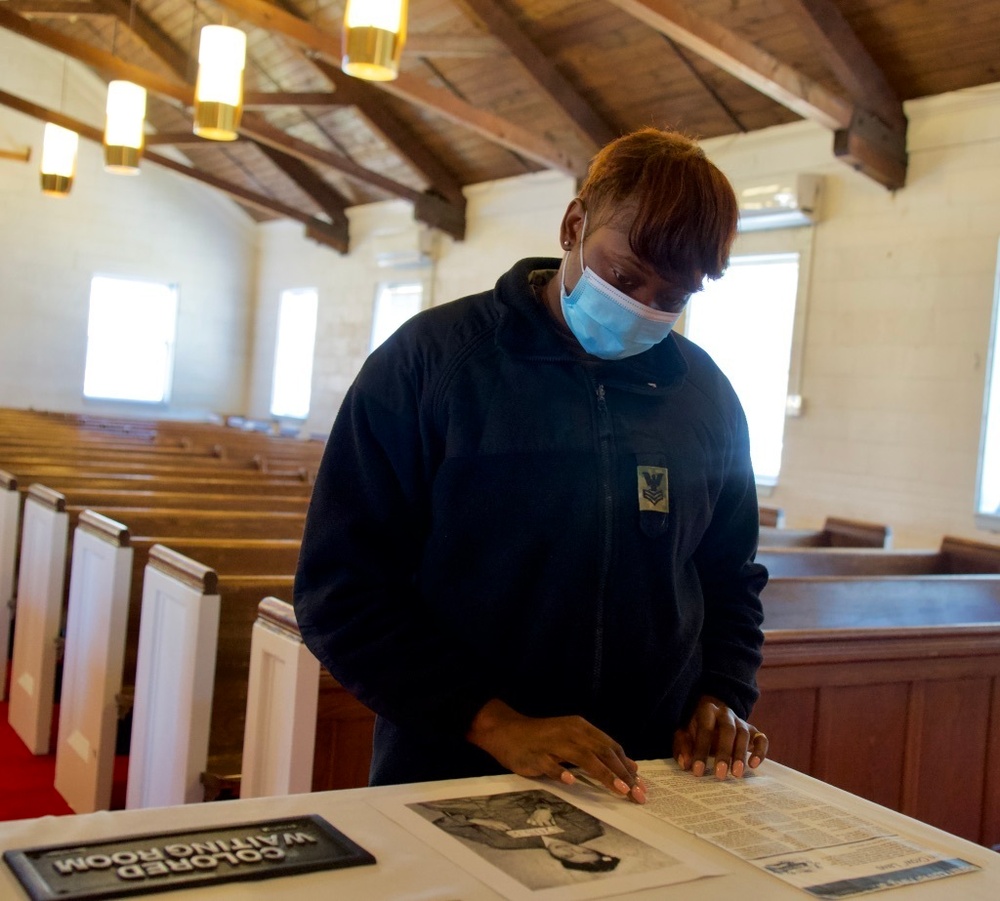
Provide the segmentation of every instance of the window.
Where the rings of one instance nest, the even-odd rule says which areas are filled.
[[[177,286],[95,275],[91,284],[84,386],[84,397],[117,400],[162,403],[169,401],[178,301]]]
[[[976,525],[981,528],[1000,531],[1000,262],[995,281],[993,315],[985,390],[983,424],[980,453]]]
[[[708,352],[732,382],[747,415],[751,446],[751,455],[757,480],[763,484],[775,484],[780,470],[785,418],[789,393],[789,380],[799,278],[799,253],[734,256],[723,278],[706,282],[704,290],[693,297],[686,314],[685,335]]]
[[[370,344],[370,350],[373,350],[386,340],[394,331],[408,319],[421,310],[423,303],[423,287],[421,282],[409,282],[407,283],[382,283],[377,288],[373,314],[373,320]]]
[[[318,305],[318,294],[315,288],[283,291],[280,299],[270,412],[274,416],[303,419],[308,416],[311,398],[311,388]]]

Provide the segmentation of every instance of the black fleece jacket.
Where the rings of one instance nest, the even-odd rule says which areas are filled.
[[[373,785],[499,772],[498,764],[462,738],[477,710],[493,697],[529,716],[581,715],[614,737],[635,760],[670,756],[673,736],[701,694],[714,694],[746,718],[757,696],[755,675],[761,661],[763,567],[755,563],[758,513],[745,416],[727,379],[701,349],[676,334],[637,357],[611,362],[589,357],[561,334],[529,286],[529,273],[558,267],[558,259],[522,259],[489,291],[425,311],[404,324],[363,366],[336,419],[313,492],[296,579],[294,608],[305,643],[340,682],[379,715],[371,775]]]

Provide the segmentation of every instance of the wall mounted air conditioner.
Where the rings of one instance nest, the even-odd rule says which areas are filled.
[[[411,229],[398,232],[377,235],[374,239],[374,256],[376,264],[380,269],[406,270],[427,268],[433,265],[438,253],[438,233],[434,230],[421,225]]]
[[[818,221],[823,176],[809,174],[798,174],[763,180],[758,183],[737,189],[740,211],[739,230],[743,232],[811,225]]]

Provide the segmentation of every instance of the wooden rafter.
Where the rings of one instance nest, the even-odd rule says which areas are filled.
[[[198,135],[191,131],[186,132],[159,132],[146,134],[144,139],[146,146],[172,146],[176,147],[193,146],[215,146],[216,142]],[[239,135],[233,143],[245,142],[249,139]]]
[[[905,132],[907,122],[900,99],[888,82],[882,70],[875,62],[839,9],[829,0],[784,0],[785,5],[838,80],[855,102],[878,116],[888,128]]]
[[[130,64],[108,52],[95,48],[84,42],[64,35],[58,31],[10,12],[0,3],[0,26],[49,48],[85,63],[107,75],[132,81],[150,91],[187,107],[193,104],[193,87],[135,65]]]
[[[905,135],[886,128],[865,109],[831,92],[805,75],[710,19],[695,12],[679,0],[608,0],[616,6],[796,113],[835,132],[834,151],[838,158],[889,189],[899,188],[905,183],[906,167]]]
[[[379,83],[379,88],[445,119],[475,132],[484,138],[510,150],[545,167],[581,177],[586,173],[589,163],[589,156],[563,151],[537,135],[497,116],[478,109],[447,91],[434,87],[422,79],[401,72],[395,81]]]
[[[382,93],[370,84],[348,76],[339,67],[318,56],[311,61],[336,88],[336,93],[355,106],[368,122],[396,152],[400,156],[408,160],[413,167],[427,179],[433,190],[463,209],[466,203],[461,184],[433,152],[415,134],[410,126],[386,108]]]
[[[345,247],[349,243],[348,221],[344,211],[348,203],[347,199],[304,162],[265,145],[257,144],[258,149],[323,210],[340,233]],[[189,82],[191,62],[187,54],[154,21],[144,14],[138,15],[131,0],[97,0],[98,3],[109,10],[124,23],[181,79]],[[300,105],[315,104],[317,100],[325,106],[337,102],[331,92],[298,95],[286,93],[269,94],[254,92],[244,98],[244,107],[266,107],[278,105]]]
[[[79,17],[90,15],[106,15],[111,14],[102,11],[89,0],[5,0],[4,5],[7,10],[25,16],[38,16],[48,18]]]
[[[88,64],[100,71],[130,80],[152,92],[170,98],[187,109],[193,105],[193,89],[188,85],[181,85],[148,70],[126,63],[109,53],[98,50],[83,42],[67,37],[56,31],[7,11],[0,4],[0,25],[35,41]],[[245,113],[240,131],[244,134],[308,162],[333,168],[358,181],[414,203],[415,209],[434,212],[434,221],[426,224],[449,223],[448,233],[458,238],[454,226],[455,217],[448,211],[438,211],[433,203],[416,204],[419,192],[363,167],[344,156],[326,151],[288,136],[251,113]]]
[[[334,91],[314,92],[287,92],[283,91],[263,92],[248,92],[244,94],[243,109],[266,108],[289,106],[302,108],[313,107],[328,107],[349,104],[350,100]]]
[[[434,88],[421,79],[401,73],[395,81],[377,83],[378,88],[416,104],[428,111],[472,130],[484,138],[514,151],[547,167],[579,174],[585,173],[588,160],[571,160],[566,154],[544,139],[499,117],[479,110],[448,92]],[[264,0],[221,0],[222,4],[253,24],[281,34],[309,50],[339,65],[341,53],[340,35],[325,30]]]
[[[258,209],[304,223],[308,236],[341,252],[347,252],[346,234],[343,229],[275,200],[153,152],[145,151],[143,159],[174,171],[220,190],[242,203]],[[98,143],[104,141],[101,130],[81,121],[30,102],[0,90],[0,104],[46,122],[51,122],[76,132],[82,137]]]
[[[340,90],[351,94],[360,111],[404,160],[429,183],[431,191],[456,209],[446,213],[447,232],[458,238],[464,238],[465,198],[457,179],[404,123],[385,109],[378,111],[362,87],[354,91],[342,79],[333,83]],[[339,59],[340,40],[317,28],[300,14],[289,0],[280,7],[258,0],[221,0],[222,5],[232,10],[248,21],[281,34],[310,51],[306,58],[329,78],[328,68],[316,54]],[[434,214],[431,221],[421,218],[428,210],[427,203],[413,206],[418,219],[436,227],[443,227],[441,218]],[[456,233],[455,222],[462,222]],[[430,204],[436,210],[439,204]]]
[[[521,64],[525,72],[554,105],[566,115],[587,146],[591,154],[617,136],[619,131],[602,118],[555,66],[550,57],[540,50],[518,25],[515,20],[506,10],[501,0],[452,0],[463,10],[481,21]]]
[[[95,0],[97,6],[106,10],[132,31],[149,49],[152,53],[167,65],[169,69],[183,81],[189,83],[193,82],[195,67],[191,54],[180,48],[170,36],[136,3],[131,0]]]
[[[348,204],[345,198],[319,175],[313,168],[301,160],[267,145],[259,144],[260,150],[289,178],[312,199],[319,204],[324,213],[330,218],[332,224],[341,230],[346,247],[348,241],[348,219],[345,211]]]
[[[349,176],[354,175],[359,171],[365,175],[364,180],[371,186],[379,188],[388,194],[407,200],[413,204],[416,219],[459,239],[464,236],[465,221],[464,210],[434,195],[419,191],[365,169],[342,155],[318,148],[311,144],[288,134],[273,126],[261,117],[245,113],[239,130],[259,143],[267,145],[307,162],[328,166]]]

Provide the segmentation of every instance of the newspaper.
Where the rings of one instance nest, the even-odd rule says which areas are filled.
[[[673,761],[643,765],[641,774],[648,787],[645,811],[726,850],[820,899],[843,899],[888,888],[979,870],[979,866],[917,845],[864,818],[758,772],[748,772],[744,779],[720,781],[710,777],[697,778],[681,770]]]

